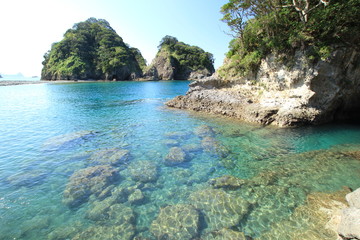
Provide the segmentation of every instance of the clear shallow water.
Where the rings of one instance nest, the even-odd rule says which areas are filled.
[[[164,82],[123,82],[26,85],[1,87],[0,95],[0,239],[92,239],[101,239],[131,239],[136,236],[145,239],[155,239],[157,218],[160,210],[170,205],[180,206],[183,210],[191,204],[202,214],[194,236],[208,237],[208,233],[225,227],[244,232],[248,236],[264,239],[271,234],[273,224],[289,219],[295,209],[303,205],[307,195],[317,192],[335,192],[346,186],[354,189],[360,187],[360,160],[342,153],[344,151],[360,151],[360,125],[330,125],[292,129],[282,129],[246,124],[233,120],[165,108],[164,102],[187,91],[188,81]],[[100,164],[100,160],[111,158],[105,152],[127,150],[126,160],[113,166],[118,177],[105,180],[95,191],[80,185],[80,200],[72,207],[64,198],[64,191],[69,190],[72,175]],[[238,189],[213,189],[208,180],[225,175],[230,175],[247,180],[246,184]],[[167,164],[166,157],[173,147],[181,148],[186,156],[186,162],[178,164]],[[232,214],[229,208],[239,208],[237,204],[239,197],[247,202],[245,211]],[[207,200],[207,196],[220,199],[216,202]],[[185,236],[174,238],[168,231],[169,239],[181,239]],[[89,180],[96,174],[85,175]]]

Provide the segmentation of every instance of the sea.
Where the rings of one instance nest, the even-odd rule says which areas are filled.
[[[360,125],[341,123],[293,128],[282,128],[252,124],[225,117],[169,108],[165,106],[165,102],[188,91],[189,81],[125,82],[48,83],[0,87],[0,240],[17,239],[31,240],[46,239],[236,239],[242,234],[253,239],[330,239],[334,237],[329,230],[318,225],[322,218],[316,219],[310,210],[319,210],[310,199],[322,199],[342,191],[351,191],[360,187]]]

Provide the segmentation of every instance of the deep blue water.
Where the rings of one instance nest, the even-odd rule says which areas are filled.
[[[0,239],[91,239],[86,236],[96,233],[103,239],[118,239],[111,236],[111,230],[120,236],[110,220],[99,220],[89,217],[89,212],[114,195],[115,189],[127,188],[125,199],[112,202],[104,211],[107,215],[111,205],[118,204],[128,210],[126,214],[132,213],[133,217],[125,224],[132,225],[120,239],[131,239],[136,236],[151,239],[156,239],[150,227],[164,206],[193,203],[191,196],[197,192],[211,188],[208,180],[229,174],[248,181],[275,171],[276,181],[260,183],[261,189],[253,188],[254,194],[249,194],[250,187],[235,191],[221,190],[227,194],[245,199],[253,204],[246,216],[230,227],[253,237],[259,237],[271,231],[271,224],[285,220],[300,206],[304,203],[307,195],[316,192],[335,192],[346,186],[354,189],[360,187],[360,160],[342,155],[338,151],[360,151],[360,125],[338,124],[292,129],[282,129],[248,124],[225,118],[171,109],[164,106],[164,102],[187,91],[189,81],[166,81],[161,82],[116,82],[49,84],[9,86],[0,88]],[[102,198],[92,192],[75,207],[67,206],[64,201],[64,193],[72,175],[80,170],[95,166],[91,159],[110,149],[127,150],[130,154],[126,162],[113,166],[120,177],[105,185],[111,192]],[[154,180],[140,183],[133,175],[133,170],[142,165],[144,161],[156,166],[157,175]],[[183,149],[186,153],[186,162],[174,165],[166,164],[166,157],[173,146]],[[216,220],[200,219],[201,223],[197,230],[197,236],[204,236],[215,229],[214,221],[226,221],[220,215]],[[132,202],[128,199],[135,189],[142,192],[144,199]],[[211,129],[209,136],[196,135],[200,128]],[[210,143],[210,147],[205,147],[204,140],[207,136]],[[280,194],[283,189],[281,199],[273,193]],[[186,152],[190,145],[194,150]]]

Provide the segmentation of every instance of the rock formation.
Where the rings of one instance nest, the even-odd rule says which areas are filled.
[[[360,239],[360,188],[357,189],[357,190],[346,195],[346,199],[350,207],[343,210],[341,217],[341,221],[338,228],[338,232],[340,236],[344,239]]]
[[[170,36],[165,36],[162,40],[159,47],[159,50],[155,58],[145,72],[144,78],[148,80],[190,80],[201,79],[210,76],[214,73],[213,58],[212,54],[206,52],[200,48],[195,46],[191,46],[179,41],[175,38]]]
[[[280,126],[291,126],[307,124],[320,124],[339,119],[343,120],[358,118],[360,111],[360,101],[359,97],[360,91],[360,53],[354,49],[338,47],[327,60],[320,60],[316,62],[310,62],[303,51],[296,51],[292,64],[285,64],[279,60],[280,56],[273,54],[268,55],[262,62],[258,71],[240,79],[219,79],[216,75],[203,81],[197,81],[190,84],[190,88],[185,96],[179,96],[166,103],[170,107],[213,113],[238,118],[246,121],[264,124],[272,124]]]

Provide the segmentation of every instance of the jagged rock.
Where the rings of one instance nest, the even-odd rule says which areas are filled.
[[[132,179],[135,181],[139,181],[144,183],[149,182],[153,182],[157,180],[158,178],[158,169],[156,164],[152,161],[139,161],[137,162],[133,162],[129,167],[130,174]]]
[[[181,148],[177,147],[172,147],[169,151],[165,158],[165,164],[169,166],[173,166],[184,162],[188,159],[186,159],[186,154]]]
[[[128,161],[130,153],[128,150],[122,149],[110,148],[112,149],[103,149],[92,154],[89,160],[90,163],[98,165],[109,165],[118,166],[118,165],[126,163]]]
[[[360,239],[360,208],[351,207],[343,210],[341,218],[341,221],[338,230],[339,235],[344,239]]]
[[[129,195],[128,200],[131,204],[141,204],[144,200],[145,197],[144,196],[141,190],[140,189],[136,189],[133,193]]]
[[[193,206],[186,204],[176,204],[178,205],[168,206],[160,209],[160,212],[158,216],[152,223],[150,229],[151,233],[156,236],[157,239],[180,239],[182,240],[193,239],[198,236],[199,226],[199,214],[197,210]]]
[[[294,58],[294,64],[290,67],[278,60],[282,57],[272,53],[262,60],[259,70],[254,75],[234,80],[229,79],[196,81],[190,84],[190,88],[185,96],[179,96],[165,104],[170,107],[213,113],[238,118],[243,120],[267,125],[272,124],[282,126],[291,126],[309,124],[319,124],[333,121],[335,119],[358,119],[360,102],[358,97],[360,93],[360,67],[359,63],[360,53],[354,49],[348,48],[337,48],[325,62],[321,60],[310,64],[306,55],[306,51],[296,51]]]
[[[63,196],[64,196],[63,201],[65,204],[71,207],[74,207],[79,205],[86,201],[91,194],[97,196],[109,185],[117,179],[119,175],[117,170],[108,165],[97,165],[99,166],[90,167],[80,170],[76,172],[71,176],[69,181],[65,188]]]
[[[203,237],[200,239],[205,240],[246,240],[246,238],[243,232],[240,232],[232,230],[227,228],[224,228],[218,231],[211,232],[207,234]]]
[[[219,178],[210,179],[209,182],[214,188],[218,188],[233,189],[237,189],[244,185],[246,181],[242,179],[240,179],[230,175],[224,175],[226,176],[217,177]]]
[[[237,225],[244,216],[249,210],[249,203],[245,200],[239,197],[231,195],[220,189],[206,189],[204,190],[200,190],[195,192],[190,195],[189,200],[197,209],[204,213],[208,231],[219,230],[223,228],[230,228]]]
[[[346,199],[349,204],[350,207],[356,208],[360,209],[360,188],[358,188],[358,189],[346,195]]]

